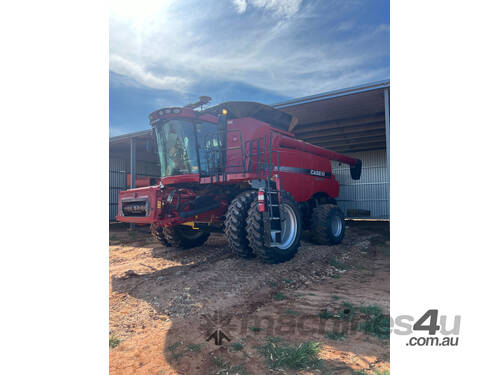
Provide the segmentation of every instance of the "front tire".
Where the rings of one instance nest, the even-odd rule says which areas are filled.
[[[203,245],[206,241],[210,235],[210,232],[205,232],[201,230],[196,230],[187,226],[179,225],[172,227],[165,227],[163,231],[165,237],[169,244],[174,247],[180,248],[187,249]]]
[[[163,232],[163,227],[159,226],[155,224],[151,224],[150,228],[151,232],[151,233],[156,240],[160,242],[163,246],[167,247],[171,246],[170,245],[165,237],[164,233]]]
[[[298,205],[288,192],[282,192],[281,196],[283,208],[282,236],[282,240],[279,245],[266,246],[266,237],[264,222],[264,213],[258,212],[258,200],[254,199],[248,212],[247,225],[247,233],[250,246],[258,257],[266,263],[279,263],[287,261],[294,257],[298,250],[302,233],[302,217]]]
[[[311,229],[312,233],[312,239],[316,244],[325,245],[332,245],[341,243],[344,237],[346,224],[345,226],[344,214],[338,206],[331,204],[324,204],[314,208],[312,216],[312,225]]]
[[[248,215],[248,211],[257,193],[255,190],[249,190],[241,193],[233,199],[228,209],[225,221],[225,233],[230,248],[234,253],[243,258],[251,258],[255,256],[247,238],[246,223]]]

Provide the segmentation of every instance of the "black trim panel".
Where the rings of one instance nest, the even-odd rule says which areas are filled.
[[[314,176],[316,177],[331,178],[332,176],[331,172],[327,172],[319,170],[292,167],[284,166],[280,166],[280,172],[285,172],[302,174]]]

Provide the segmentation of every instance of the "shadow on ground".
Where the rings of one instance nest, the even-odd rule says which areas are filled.
[[[297,256],[289,262],[276,265],[263,264],[257,259],[240,259],[229,252],[223,237],[215,235],[203,246],[188,250],[165,248],[150,239],[146,231],[139,231],[133,235],[125,228],[110,231],[110,237],[115,236],[110,252],[111,291],[117,302],[109,304],[114,317],[129,316],[131,323],[121,324],[110,318],[115,334],[122,335],[124,341],[137,339],[139,331],[157,343],[156,321],[166,325],[161,347],[161,356],[171,369],[180,374],[246,373],[251,374],[269,373],[269,368],[257,349],[264,345],[269,332],[255,329],[261,322],[265,328],[266,317],[276,322],[286,319],[301,317],[306,320],[305,326],[321,324],[317,313],[325,308],[332,312],[342,308],[341,302],[346,301],[357,305],[370,304],[379,305],[389,311],[389,223],[363,222],[348,222],[349,227],[343,244],[336,246],[317,246],[310,243],[306,234]],[[322,373],[351,374],[353,370],[372,369],[378,366],[389,366],[389,343],[364,335],[354,335],[342,341],[327,340],[323,332],[272,332],[272,335],[292,344],[315,340],[322,344]],[[231,321],[238,329],[227,332],[232,341],[222,340],[222,346],[215,345],[214,339],[206,340],[214,326],[215,312],[231,314]],[[132,373],[156,373],[152,368],[140,366],[130,357]],[[133,342],[139,353],[152,363],[161,359],[148,357],[149,344],[142,346]],[[332,258],[335,265],[344,264],[347,268],[343,271],[332,266]],[[134,317],[134,308],[142,311]]]

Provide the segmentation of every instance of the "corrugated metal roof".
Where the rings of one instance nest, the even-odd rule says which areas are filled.
[[[121,158],[126,159],[130,157],[130,138],[136,138],[136,156],[137,160],[156,162],[158,158],[153,142],[152,133],[152,129],[131,133],[113,137],[110,138],[109,149],[110,156],[117,158]]]
[[[384,90],[390,87],[390,82],[386,80],[348,88],[327,92],[274,104],[273,106],[297,117],[299,121],[293,131],[297,137],[311,143],[339,152],[354,152],[368,150],[385,149],[385,129]]]
[[[390,80],[383,80],[356,86],[326,92],[304,97],[293,99],[286,101],[273,104],[271,106],[281,109],[288,106],[292,105],[303,104],[309,102],[327,99],[330,98],[350,95],[368,91],[376,90],[381,88],[385,88],[390,86]]]
[[[134,137],[143,137],[141,138],[147,137],[151,137],[152,133],[152,129],[147,129],[149,130],[138,131],[140,132],[129,133],[117,136],[111,137],[109,139],[110,143],[114,143],[119,142],[126,141]]]

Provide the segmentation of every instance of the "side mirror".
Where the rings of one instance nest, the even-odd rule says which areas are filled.
[[[354,180],[359,180],[361,175],[362,165],[362,161],[359,159],[357,159],[356,164],[350,166],[350,170],[351,178]]]

